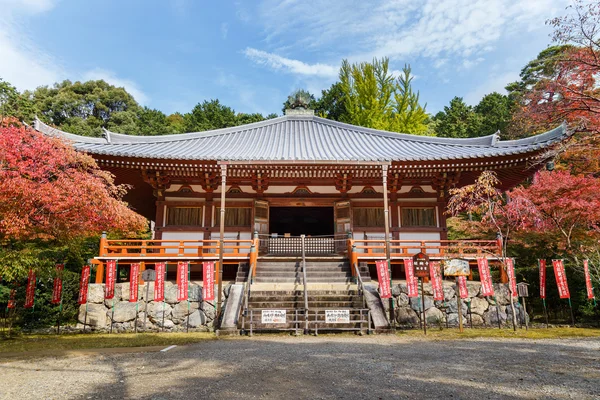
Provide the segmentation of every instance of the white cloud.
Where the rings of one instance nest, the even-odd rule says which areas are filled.
[[[518,72],[509,72],[491,76],[488,80],[472,89],[472,90],[465,94],[464,99],[465,102],[470,105],[476,105],[485,95],[493,92],[497,92],[502,94],[506,94],[505,86],[512,82],[516,81],[520,79]]]
[[[33,89],[39,86],[54,83],[64,76],[64,72],[58,61],[35,46],[27,35],[20,22],[22,18],[47,11],[53,7],[55,2],[48,0],[27,0],[23,1],[13,0],[0,0],[0,8],[3,12],[0,16],[0,64],[0,78],[11,83],[20,90]]]
[[[82,79],[85,80],[103,80],[112,85],[119,87],[123,87],[126,91],[132,95],[139,104],[144,105],[148,104],[149,98],[139,87],[134,81],[117,77],[114,72],[98,68],[83,74]]]
[[[344,0],[335,4],[330,0],[310,2],[263,0],[257,20],[264,25],[267,43],[294,41],[297,49],[324,48],[331,52],[332,45],[344,52],[340,57],[356,61],[370,60],[374,56],[378,57],[387,56],[393,59],[412,57],[421,57],[445,59],[449,57],[471,58],[492,50],[499,39],[508,34],[527,32],[544,27],[544,20],[557,14],[569,0],[428,0],[421,2],[406,0],[380,0],[367,2],[360,0]]]
[[[85,80],[96,79],[102,79],[118,87],[123,87],[134,96],[139,103],[145,104],[149,101],[148,97],[135,82],[117,77],[115,73],[101,69],[95,69],[82,74],[75,72],[68,73],[57,59],[35,45],[27,35],[25,22],[28,16],[47,12],[55,6],[58,1],[50,0],[0,0],[0,7],[4,13],[0,17],[0,61],[0,78],[12,84],[20,90],[34,89],[39,86],[50,85],[67,78]]]
[[[339,67],[320,63],[310,64],[297,60],[287,58],[250,47],[245,49],[243,53],[251,60],[258,64],[267,66],[273,69],[300,75],[309,76],[316,76],[328,78],[336,77],[339,71]]]
[[[35,13],[39,13],[47,11],[53,8],[57,1],[53,0],[0,0],[0,8],[3,12],[14,12]]]

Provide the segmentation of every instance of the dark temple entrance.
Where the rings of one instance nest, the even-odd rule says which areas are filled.
[[[310,236],[334,235],[334,212],[333,207],[270,207],[269,230],[270,233],[277,233],[279,237],[287,233],[294,237],[303,234]]]

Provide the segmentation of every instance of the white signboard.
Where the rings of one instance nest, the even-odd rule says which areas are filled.
[[[286,310],[262,310],[261,321],[264,324],[286,324]]]
[[[350,321],[350,311],[348,310],[325,310],[325,322],[328,323],[349,323]]]
[[[470,273],[469,261],[464,259],[452,259],[444,261],[444,276],[468,276]]]

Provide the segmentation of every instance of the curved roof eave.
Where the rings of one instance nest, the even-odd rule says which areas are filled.
[[[184,160],[277,161],[283,162],[287,160],[313,162],[365,161],[374,162],[444,160],[499,156],[532,152],[549,146],[568,137],[569,133],[565,124],[542,134],[518,140],[500,141],[497,133],[480,138],[446,138],[412,135],[365,128],[308,115],[288,115],[273,119],[245,125],[203,132],[157,136],[134,136],[120,134],[104,130],[104,138],[78,136],[50,127],[36,118],[33,128],[47,135],[66,139],[74,143],[75,148],[88,153],[129,157]],[[283,147],[279,144],[288,142]]]

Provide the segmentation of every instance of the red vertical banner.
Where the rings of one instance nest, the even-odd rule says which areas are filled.
[[[24,306],[26,308],[32,308],[34,305],[35,292],[36,280],[35,272],[31,269],[28,274],[28,279],[26,289],[26,294]]]
[[[9,300],[7,306],[7,308],[16,308],[16,289],[11,289],[10,291]]]
[[[78,304],[82,305],[83,304],[87,303],[88,289],[89,280],[90,276],[90,265],[85,265],[82,270],[81,278],[80,280],[79,291]]]
[[[589,261],[584,259],[583,263],[584,267],[584,273],[586,285],[587,297],[589,299],[593,299],[594,297],[593,290],[590,273],[589,270]]]
[[[508,275],[510,288],[512,292],[512,296],[514,297],[518,297],[518,295],[516,283],[516,279],[514,265],[514,259],[512,258],[505,258],[505,262],[507,274]]]
[[[177,301],[184,301],[188,299],[188,262],[178,262],[177,269]]]
[[[461,299],[465,299],[469,297],[468,294],[467,280],[465,276],[458,276],[458,284],[459,294]]]
[[[481,283],[481,292],[483,296],[494,296],[494,291],[489,265],[487,258],[477,258],[478,269]]]
[[[62,291],[63,285],[62,276],[64,269],[64,264],[56,264],[56,275],[53,281],[53,289],[51,303],[54,304],[60,304],[62,297]]]
[[[214,301],[214,285],[215,281],[214,276],[214,261],[203,262],[203,291],[202,293],[204,301]]]
[[[539,268],[539,276],[540,298],[542,299],[546,299],[546,260],[544,259],[540,259],[538,260]]]
[[[430,275],[432,286],[434,300],[439,301],[444,301],[444,295],[442,282],[441,271],[441,267],[440,262],[434,261],[429,262],[430,268]]]
[[[405,258],[404,263],[407,286],[408,297],[419,297],[418,290],[418,279],[414,275],[414,266],[412,258]]]
[[[155,275],[156,275],[155,279],[154,288],[154,302],[164,301],[164,292],[165,278],[166,264],[162,262],[155,264]]]
[[[570,298],[570,295],[566,276],[564,267],[563,260],[552,260],[554,271],[555,276],[560,298],[562,299],[566,298]]]
[[[130,267],[130,287],[129,302],[137,302],[138,300],[139,281],[140,265],[139,263],[132,263]]]
[[[380,297],[382,298],[391,298],[391,290],[390,285],[388,265],[386,260],[376,260],[376,266],[378,277]]]
[[[106,272],[105,295],[105,299],[114,299],[116,278],[116,260],[108,260],[106,263]]]

